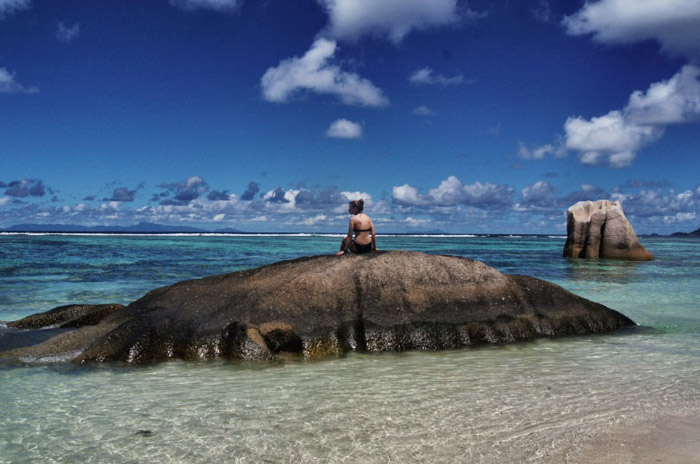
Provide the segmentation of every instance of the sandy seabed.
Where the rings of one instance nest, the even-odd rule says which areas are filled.
[[[598,464],[629,463],[640,464],[663,463],[683,464],[700,463],[700,413],[696,412],[691,414],[675,415],[666,415],[650,420],[646,420],[615,426],[605,433],[593,438],[578,453],[569,457],[568,461],[574,463]]]

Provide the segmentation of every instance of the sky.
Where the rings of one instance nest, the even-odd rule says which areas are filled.
[[[0,0],[0,228],[22,223],[125,226],[142,222],[258,232],[346,232],[348,201],[362,197],[379,233],[408,232],[566,234],[566,209],[579,201],[605,199],[619,201],[638,234],[696,230],[700,224],[700,0],[490,0]]]

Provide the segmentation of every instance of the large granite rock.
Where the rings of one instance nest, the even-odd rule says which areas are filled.
[[[571,258],[590,258],[634,260],[653,260],[653,255],[642,246],[637,237],[632,226],[626,218],[619,202],[613,202],[606,200],[592,201],[582,201],[575,204],[567,210],[567,238],[564,248],[563,256]]]
[[[61,334],[39,345],[1,353],[0,357],[44,357],[75,351],[75,362],[113,361],[142,364],[177,358],[188,360],[220,358],[239,359],[271,359],[289,352],[311,357],[355,351],[398,351],[414,349],[444,349],[488,343],[504,343],[543,337],[609,332],[634,323],[620,313],[575,295],[553,284],[530,277],[505,275],[480,262],[463,258],[410,252],[392,251],[339,257],[323,256],[296,259],[250,270],[182,282],[154,290],[127,307],[104,315],[100,323]]]

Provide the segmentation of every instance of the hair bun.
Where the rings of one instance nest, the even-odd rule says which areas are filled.
[[[358,206],[363,207],[364,205],[364,200],[362,199],[358,199],[357,202]]]

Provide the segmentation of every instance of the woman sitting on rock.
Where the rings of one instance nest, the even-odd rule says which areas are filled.
[[[371,218],[363,213],[364,202],[363,198],[349,202],[349,213],[353,215],[350,219],[349,224],[349,230],[347,236],[343,238],[340,250],[335,256],[342,255],[347,250],[358,254],[365,253],[376,250],[376,233]]]

